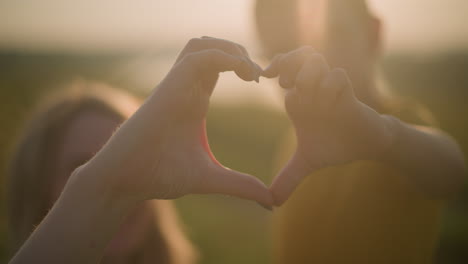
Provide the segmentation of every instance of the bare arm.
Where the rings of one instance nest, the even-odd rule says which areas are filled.
[[[412,181],[416,187],[422,190],[431,197],[438,198],[447,198],[461,189],[466,178],[466,168],[463,154],[458,145],[451,137],[437,129],[407,124],[399,120],[394,117],[384,116],[391,124],[394,140],[386,153],[379,159],[393,167],[399,168],[404,171],[408,171]]]
[[[10,263],[14,264],[19,263],[98,263],[102,253],[123,219],[133,204],[124,202],[117,202],[104,187],[97,184],[95,175],[82,171],[76,170],[70,179],[60,197],[46,217],[16,254]]]

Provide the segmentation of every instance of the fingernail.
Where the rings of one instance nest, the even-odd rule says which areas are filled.
[[[259,205],[263,208],[269,211],[273,211],[273,207],[272,206],[264,205],[260,203],[256,203]]]
[[[259,78],[257,70],[257,66],[256,65],[251,59],[247,58],[248,62],[249,62],[250,66],[251,79],[257,82],[257,83],[259,82]]]

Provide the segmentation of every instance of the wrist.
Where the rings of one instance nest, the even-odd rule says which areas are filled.
[[[96,171],[84,164],[73,171],[73,172],[65,188],[64,192],[68,190],[69,192],[77,194],[81,198],[83,203],[95,203],[96,205],[100,205],[104,208],[109,209],[116,213],[124,213],[131,209],[138,201],[118,194],[118,192],[113,189],[111,185],[107,183],[105,175]]]

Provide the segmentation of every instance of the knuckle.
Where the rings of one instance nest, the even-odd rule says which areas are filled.
[[[236,45],[229,45],[227,49],[228,53],[234,55],[243,57],[244,55],[244,54],[240,48]]]
[[[209,55],[210,51],[208,50],[206,50],[202,52],[198,52],[188,53],[183,59],[183,61],[185,64],[192,65],[200,64],[202,61],[207,59],[207,55]]]
[[[185,55],[182,60],[185,63],[190,63],[188,64],[195,62],[197,60],[198,54],[199,53],[189,53]]]
[[[213,60],[224,55],[226,55],[227,54],[222,51],[217,49],[208,49],[207,51],[206,49],[205,56],[206,56],[211,60]]]
[[[207,49],[202,51],[196,52],[188,53],[184,58],[185,61],[191,63],[199,62],[202,60],[209,59],[215,56],[217,56],[221,53],[219,50],[213,49]]]
[[[196,47],[199,45],[202,40],[203,39],[197,38],[193,38],[189,40],[186,46],[191,48]]]

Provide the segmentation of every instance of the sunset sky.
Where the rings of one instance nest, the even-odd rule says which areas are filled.
[[[86,0],[74,1],[52,0],[2,0],[0,4],[0,46],[45,49],[81,50],[136,49],[152,47],[182,42],[193,36],[211,35],[238,40],[249,45],[255,45],[255,35],[253,29],[252,12],[253,0],[207,0],[203,1],[185,0],[158,1],[154,0],[124,0],[102,1]],[[372,5],[385,20],[387,34],[388,46],[393,49],[455,47],[468,46],[468,27],[466,21],[468,10],[468,1],[464,0],[371,0]]]
[[[154,82],[164,75],[178,50],[191,38],[207,35],[230,39],[245,45],[255,58],[259,51],[253,21],[253,0],[130,0],[97,1],[93,0],[67,1],[61,0],[2,0],[0,4],[0,48],[40,51],[58,51],[71,52],[75,51],[114,52],[125,50],[142,51],[142,56],[120,70],[142,83],[142,87],[153,87]],[[468,0],[370,0],[372,6],[383,19],[385,24],[387,48],[392,51],[404,50],[437,52],[443,50],[468,47],[468,25],[466,16],[468,12]],[[253,87],[253,84],[240,84],[232,73],[221,81],[224,87],[217,90],[214,97],[236,98],[256,94],[264,98],[266,94],[275,101],[279,100],[277,91],[272,92],[266,88]],[[147,60],[145,55],[162,49],[170,49],[167,59]]]

